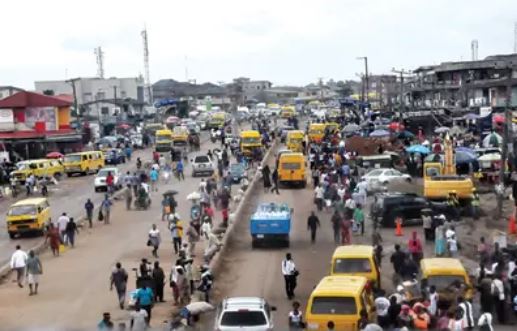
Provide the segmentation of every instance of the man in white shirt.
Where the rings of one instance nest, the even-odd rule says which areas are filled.
[[[491,292],[494,300],[494,304],[497,317],[500,324],[504,324],[506,322],[505,311],[506,307],[505,296],[504,285],[502,281],[500,276],[498,276],[492,281],[491,288]]]
[[[381,290],[379,294],[379,297],[376,298],[374,302],[376,310],[378,322],[378,325],[384,328],[388,328],[390,324],[390,318],[388,314],[388,310],[390,306],[390,300],[388,300],[385,296],[385,292]]]
[[[458,300],[459,304],[458,306],[463,312],[463,322],[466,330],[473,330],[475,326],[475,324],[473,314],[473,308],[471,303],[463,298],[464,297],[459,297]]]
[[[11,269],[16,271],[17,273],[17,282],[19,287],[23,289],[23,283],[26,265],[26,262],[28,258],[27,254],[23,251],[22,251],[20,246],[18,245],[17,244],[15,252],[13,253],[11,257],[10,264]]]
[[[148,315],[147,311],[145,309],[141,308],[139,304],[135,304],[135,310],[130,313],[131,320],[130,325],[130,329],[133,331],[145,331],[147,327],[147,322],[146,322]]]
[[[286,257],[282,262],[282,273],[284,277],[286,293],[289,300],[291,300],[294,296],[294,290],[296,286],[296,279],[297,275],[296,268],[294,261],[293,261],[290,253],[286,253]]]
[[[70,220],[66,213],[63,213],[57,220],[56,224],[55,225],[58,229],[61,236],[61,241],[64,242],[65,242],[64,238],[66,227],[68,223]]]

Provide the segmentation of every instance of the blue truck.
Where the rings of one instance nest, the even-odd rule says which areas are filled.
[[[250,219],[250,231],[252,238],[252,248],[254,248],[261,244],[277,242],[284,244],[284,246],[289,247],[289,236],[291,225],[292,211],[287,204],[283,203],[279,204],[271,202],[272,203],[261,203]]]

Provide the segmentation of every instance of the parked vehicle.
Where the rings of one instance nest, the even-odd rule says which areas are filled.
[[[252,238],[252,246],[253,248],[257,247],[259,243],[276,242],[281,242],[287,247],[289,247],[289,235],[291,227],[292,210],[285,203],[279,204],[273,202],[269,203],[261,203],[255,212],[251,217],[250,222],[250,231]]]
[[[33,160],[20,161],[16,165],[16,169],[10,173],[11,181],[19,184],[23,184],[28,177],[33,174],[36,178],[40,179],[43,178],[58,177],[64,174],[64,167],[60,160],[52,159],[37,159]]]
[[[12,239],[17,235],[32,232],[36,232],[43,235],[46,227],[51,222],[50,205],[46,198],[30,198],[28,199],[21,200],[11,205],[8,210],[6,219],[8,235]]]
[[[108,172],[112,174],[114,178],[114,185],[115,189],[120,189],[122,186],[122,180],[120,172],[118,168],[114,167],[105,167],[100,170],[97,174],[94,180],[94,186],[95,192],[103,191],[107,191],[106,176],[107,178]]]
[[[381,169],[376,169],[369,172],[362,177],[367,182],[368,186],[368,192],[373,192],[382,188],[391,183],[402,182],[411,182],[411,176],[407,174],[402,173],[396,169],[385,168]]]
[[[209,176],[213,175],[215,168],[214,170],[214,165],[210,157],[206,155],[198,155],[191,159],[192,169],[192,177],[195,177],[199,175],[204,175]]]
[[[218,306],[215,321],[215,329],[221,331],[233,331],[237,330],[242,331],[269,331],[274,329],[272,312],[276,311],[276,307],[269,305],[264,299],[256,297],[235,297],[224,299]]]

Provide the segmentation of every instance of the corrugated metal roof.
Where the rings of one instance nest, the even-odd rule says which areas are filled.
[[[0,101],[0,108],[16,108],[39,107],[62,107],[71,106],[71,102],[66,101],[56,97],[50,96],[45,95],[33,92],[22,91],[1,100]]]

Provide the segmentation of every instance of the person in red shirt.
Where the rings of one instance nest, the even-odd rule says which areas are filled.
[[[408,240],[408,249],[411,255],[414,262],[418,265],[423,256],[423,249],[422,244],[418,236],[416,231],[415,230],[412,234],[412,238]]]
[[[113,193],[114,177],[111,173],[112,172],[108,172],[106,179],[107,191],[111,194]]]

